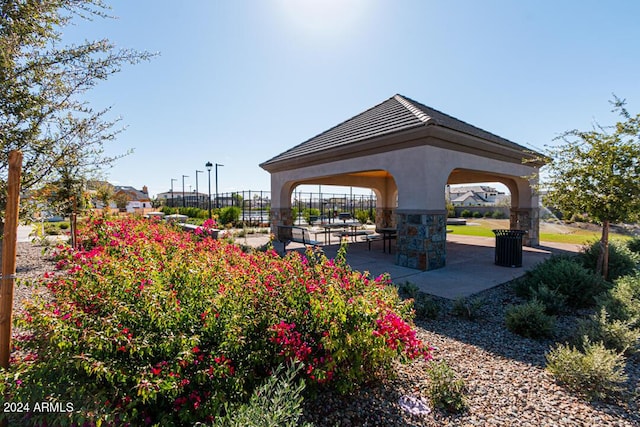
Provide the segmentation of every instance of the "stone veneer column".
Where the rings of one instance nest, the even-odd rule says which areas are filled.
[[[396,264],[402,266],[424,270],[431,270],[444,267],[446,263],[446,211],[408,210],[398,210],[396,214],[398,234],[396,249]]]
[[[395,215],[395,208],[383,207],[384,208],[376,207],[376,214],[375,219],[376,229],[383,228],[392,228],[396,226]]]
[[[271,229],[271,233],[277,236],[278,230],[278,225],[293,225],[292,212],[292,208],[273,208],[272,206],[270,213],[271,214],[270,221]]]
[[[523,245],[528,246],[539,246],[539,208],[512,208],[510,214],[510,229],[521,230],[527,231],[527,234],[523,236]]]

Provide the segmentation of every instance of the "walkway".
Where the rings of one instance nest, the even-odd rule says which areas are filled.
[[[447,263],[445,267],[437,270],[423,271],[395,265],[395,254],[382,253],[382,241],[374,242],[370,252],[366,242],[350,243],[347,252],[347,261],[354,270],[367,271],[374,276],[388,272],[395,283],[402,283],[407,281],[416,285],[425,293],[450,299],[469,296],[522,276],[536,264],[556,253],[574,253],[579,251],[581,245],[543,242],[538,248],[523,247],[523,266],[519,268],[500,267],[494,264],[495,238],[454,235],[450,233],[447,237]],[[247,237],[247,243],[254,247],[267,242],[267,237]],[[323,249],[329,258],[334,257],[339,245],[323,246]],[[302,245],[291,243],[287,249],[301,248]],[[276,242],[276,249],[281,250],[283,244]],[[244,243],[244,239],[237,239],[237,243]]]

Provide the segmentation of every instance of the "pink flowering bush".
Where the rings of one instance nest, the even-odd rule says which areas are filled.
[[[239,247],[198,234],[188,234],[158,221],[101,218],[89,220],[80,232],[80,250],[58,247],[58,271],[47,274],[43,280],[54,298],[35,300],[18,317],[16,326],[25,333],[15,338],[11,369],[1,372],[0,393],[13,402],[70,402],[72,409],[54,414],[33,412],[21,415],[21,422],[62,425],[180,425],[214,421],[236,402],[246,402],[253,391],[284,361],[301,365],[300,374],[308,387],[330,387],[346,392],[388,369],[395,359],[429,358],[429,348],[417,339],[411,323],[412,306],[400,299],[386,277],[373,278],[349,268],[339,257],[337,262],[309,250],[305,256],[292,251],[282,258],[275,251],[243,253]]]

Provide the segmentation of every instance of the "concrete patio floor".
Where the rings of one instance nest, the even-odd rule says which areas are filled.
[[[447,262],[444,268],[428,271],[423,271],[395,265],[395,254],[383,253],[381,241],[373,242],[369,251],[367,242],[348,243],[347,261],[354,270],[367,271],[374,277],[388,271],[394,283],[398,284],[406,281],[415,284],[425,293],[450,299],[469,296],[520,277],[535,265],[555,253],[577,253],[581,245],[542,242],[541,246],[535,248],[523,247],[523,266],[518,269],[494,265],[495,238],[467,236],[447,234]],[[339,245],[322,246],[326,255],[331,259],[335,256]],[[292,243],[287,246],[288,250],[303,250],[302,245]],[[283,244],[276,242],[276,249],[281,250]],[[253,245],[255,239],[249,238],[246,243]],[[396,249],[392,244],[392,253]]]

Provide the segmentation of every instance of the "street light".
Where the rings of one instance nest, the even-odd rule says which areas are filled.
[[[189,176],[185,175],[182,175],[182,201],[183,207],[186,207],[185,191],[184,178]]]
[[[218,201],[218,169],[219,165],[221,167],[225,165],[215,163],[215,185],[216,203],[216,208],[220,207],[219,206]]]
[[[175,181],[177,181],[177,179],[171,178],[171,207],[174,207],[174,200],[173,183]]]
[[[206,162],[205,166],[208,172],[208,203],[209,219],[212,219],[211,195],[211,170],[213,166],[214,165],[210,162]]]
[[[200,208],[199,199],[200,199],[198,187],[198,173],[203,173],[203,171],[197,170],[195,171],[196,185],[196,193],[197,203],[197,207]]]

